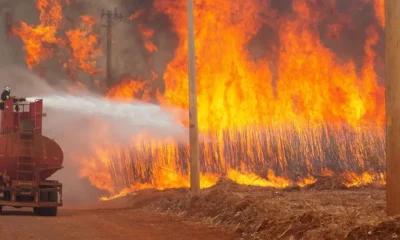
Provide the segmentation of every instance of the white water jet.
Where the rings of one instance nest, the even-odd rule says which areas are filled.
[[[68,112],[82,116],[98,117],[109,122],[112,127],[121,127],[122,124],[126,129],[125,133],[131,132],[135,130],[145,130],[159,137],[174,137],[186,133],[186,128],[177,122],[173,114],[161,108],[160,106],[137,101],[130,103],[108,100],[103,98],[91,96],[78,96],[63,94],[54,94],[46,96],[26,98],[27,101],[33,101],[36,99],[43,99],[45,109],[52,109],[59,113],[61,112],[66,113]]]

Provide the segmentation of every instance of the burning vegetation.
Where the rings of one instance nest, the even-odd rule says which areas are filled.
[[[385,103],[382,77],[382,42],[384,23],[384,0],[300,0],[292,1],[258,0],[225,1],[197,0],[195,6],[196,43],[199,121],[201,136],[201,184],[203,188],[213,186],[221,176],[241,184],[280,188],[313,184],[322,176],[336,176],[347,187],[371,184],[384,184],[385,160],[385,143],[384,139]],[[166,109],[170,107],[188,109],[186,1],[154,0],[151,7],[145,6],[124,20],[136,26],[147,58],[143,60],[150,73],[141,77],[136,72],[121,73],[121,81],[107,90],[106,99],[114,100],[155,102]],[[129,146],[108,144],[107,148],[94,144],[95,156],[81,157],[81,176],[89,179],[94,186],[107,191],[114,197],[145,188],[165,189],[189,186],[187,142],[155,138],[144,131],[132,137]],[[19,21],[11,32],[23,41],[28,67],[33,68],[51,58],[59,59],[73,82],[83,82],[77,76],[93,80],[95,87],[105,88],[97,80],[104,77],[99,61],[102,53],[98,28],[101,22],[98,16],[82,16],[79,24],[64,24],[63,10],[77,3],[61,0],[37,0],[37,7],[40,13],[40,25],[34,26]],[[155,65],[158,54],[168,50],[157,31],[161,15],[169,20],[170,30],[178,41],[172,59],[165,62],[163,69]],[[349,45],[348,34],[356,34],[357,44]],[[370,16],[362,25],[355,16]],[[176,114],[177,121],[187,125],[187,120]]]

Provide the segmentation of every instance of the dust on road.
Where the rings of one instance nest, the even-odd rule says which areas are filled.
[[[233,236],[219,229],[209,229],[201,225],[197,225],[186,223],[171,217],[139,211],[132,209],[87,210],[74,210],[60,209],[58,217],[39,217],[34,215],[28,211],[15,211],[12,209],[6,209],[0,217],[0,235],[2,240],[25,240],[29,239],[52,240],[56,239],[59,240],[116,240],[120,239],[129,240],[161,240],[166,239],[171,240],[190,239],[209,240],[218,239],[222,240],[227,239],[234,239]]]

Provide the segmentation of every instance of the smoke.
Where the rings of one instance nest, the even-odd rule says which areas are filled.
[[[112,145],[128,145],[136,134],[146,132],[157,138],[173,138],[177,140],[183,140],[187,134],[184,126],[176,123],[175,116],[158,106],[140,102],[129,103],[109,101],[84,91],[71,95],[62,90],[66,87],[61,85],[56,88],[50,86],[43,80],[32,73],[17,66],[0,69],[3,84],[11,86],[11,94],[18,97],[27,97],[30,102],[39,97],[44,100],[44,111],[48,115],[43,121],[43,135],[52,138],[60,145],[64,152],[64,168],[51,177],[64,183],[64,200],[68,203],[78,202],[82,204],[94,202],[103,193],[93,187],[84,179],[80,179],[81,160],[90,157],[95,154],[95,147],[108,147]]]
[[[95,31],[99,36],[99,40],[105,53],[106,51],[106,30],[104,26],[106,23],[106,18],[101,16],[102,11],[111,10],[114,14],[115,8],[122,15],[122,19],[116,18],[113,19],[112,30],[112,35],[113,41],[111,58],[112,64],[112,74],[113,78],[112,85],[116,85],[120,83],[121,79],[126,78],[137,80],[138,76],[143,80],[147,80],[148,89],[152,89],[153,94],[159,89],[162,93],[164,89],[164,83],[162,77],[168,63],[175,57],[175,50],[178,45],[178,39],[172,28],[172,23],[168,16],[156,11],[153,0],[123,0],[109,1],[86,0],[82,1],[84,14],[87,14],[96,18],[98,27]],[[106,57],[101,57],[95,62],[100,69],[106,69]],[[145,42],[150,42],[157,46],[157,50],[153,52],[149,51],[145,48]],[[145,29],[154,33],[152,37],[145,37],[140,29]],[[75,6],[71,6],[66,14],[73,16],[77,11]],[[128,19],[133,14],[137,14],[138,17],[134,19]],[[74,19],[78,19],[77,15]]]

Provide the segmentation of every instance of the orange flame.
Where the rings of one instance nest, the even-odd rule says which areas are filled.
[[[74,68],[78,67],[85,72],[87,72],[92,75],[98,72],[95,59],[99,56],[101,56],[102,52],[100,48],[98,48],[98,36],[92,33],[93,26],[96,22],[94,18],[87,16],[81,16],[80,28],[72,30],[67,31],[66,34],[68,38],[69,45],[72,51],[72,58],[63,66],[66,68]]]
[[[382,28],[383,27],[385,26],[385,0],[373,0],[374,4],[375,13],[376,17],[378,20]]]
[[[53,53],[53,49],[50,45],[56,45],[60,42],[60,38],[56,37],[57,30],[62,19],[62,5],[63,0],[37,0],[36,5],[40,13],[40,23],[37,27],[33,27],[23,22],[19,21],[19,28],[12,27],[12,34],[19,36],[24,43],[25,44],[24,48],[27,52],[26,57],[26,62],[29,68],[31,68],[36,65],[42,61],[51,57]]]
[[[322,44],[319,38],[315,13],[311,12],[308,1],[301,0],[293,2],[292,8],[297,19],[283,18],[279,20],[279,64],[275,90],[273,86],[271,69],[268,58],[253,62],[246,49],[246,45],[262,26],[256,17],[264,10],[253,1],[218,2],[208,1],[198,3],[196,13],[196,49],[198,76],[199,126],[204,132],[249,125],[266,125],[288,121],[321,123],[326,121],[333,122],[343,121],[356,125],[363,121],[375,121],[383,124],[383,107],[371,103],[380,101],[373,96],[383,96],[383,89],[377,86],[376,76],[369,63],[374,57],[372,49],[376,35],[371,35],[365,46],[370,53],[364,67],[364,75],[362,79],[358,78],[354,63],[350,61],[340,63],[336,62],[334,53]],[[166,1],[158,0],[156,4],[157,9],[170,15],[180,40],[175,59],[169,64],[164,76],[166,83],[166,91],[164,96],[169,104],[188,108],[187,59],[187,36],[186,26],[182,26],[186,18],[184,8],[173,7]],[[368,85],[367,89],[361,85]]]
[[[145,28],[142,24],[139,24],[139,29],[143,37],[144,45],[146,49],[150,52],[154,52],[158,50],[158,49],[154,44],[154,43],[149,40],[153,35],[154,34],[154,30]]]
[[[339,19],[337,23],[329,24],[325,35],[338,42],[351,19],[338,13],[331,13],[336,4],[335,0],[325,1],[320,10],[316,0],[293,0],[290,14],[279,14],[268,2],[257,0],[222,1],[204,0],[195,0],[196,50],[199,126],[202,133],[202,187],[212,186],[221,175],[242,184],[283,188],[295,184],[303,186],[317,181],[309,173],[317,172],[326,176],[337,174],[334,167],[347,179],[348,187],[374,182],[381,173],[369,173],[373,161],[368,157],[372,154],[378,164],[384,152],[375,153],[366,146],[381,147],[385,115],[384,90],[379,84],[374,62],[380,57],[375,51],[379,41],[378,29],[384,27],[384,0],[362,0],[363,4],[372,4],[378,24],[367,27],[361,70],[357,70],[355,61],[341,57],[325,45],[320,36],[319,25],[327,18],[333,15]],[[114,195],[106,200],[145,188],[160,189],[189,186],[187,159],[188,152],[187,145],[170,140],[158,140],[144,134],[132,137],[131,151],[126,149],[113,151],[114,146],[105,149],[99,144],[94,147],[96,154],[83,160],[82,177],[87,177],[96,186]],[[162,76],[165,82],[165,91],[159,90],[156,97],[164,107],[188,108],[187,41],[186,10],[185,1],[154,0],[156,10],[170,17],[175,32],[179,40],[174,59],[170,62]],[[24,41],[27,54],[27,64],[31,67],[52,56],[52,50],[47,44],[56,45],[63,41],[56,37],[57,28],[62,18],[60,0],[42,0],[37,2],[41,15],[41,23],[36,29],[20,22],[20,28],[12,31]],[[96,68],[95,57],[100,53],[96,50],[97,36],[91,33],[94,20],[84,15],[80,28],[66,32],[73,54],[66,65],[94,74]],[[151,101],[148,83],[138,76],[134,79],[127,78],[109,91],[106,98],[131,101],[137,99]],[[248,47],[266,25],[276,33],[277,45],[265,42],[266,53],[257,59],[253,56]],[[155,32],[138,22],[145,48],[151,53],[158,51],[158,47],[151,41]],[[130,16],[129,20],[137,20],[145,11],[140,11]],[[95,134],[108,134],[106,125],[104,130]],[[153,71],[153,79],[159,78]],[[332,166],[334,160],[340,166]]]
[[[146,81],[141,80],[141,77],[136,80],[126,79],[122,80],[120,84],[114,87],[109,90],[107,96],[105,97],[109,99],[120,100],[126,100],[131,101],[135,99],[140,99],[144,101],[149,101],[150,97],[148,89],[146,89]]]
[[[286,148],[296,151],[290,139],[300,136],[299,142],[310,142],[312,149],[296,149],[308,159],[324,155],[325,150],[321,145],[322,141],[330,143],[329,129],[320,125],[327,123],[337,130],[338,138],[345,138],[341,129],[341,123],[350,124],[357,135],[357,142],[336,142],[342,161],[350,161],[344,165],[351,169],[352,160],[362,169],[366,168],[366,157],[358,156],[356,152],[365,151],[365,143],[362,136],[367,133],[380,138],[384,120],[384,89],[378,85],[378,78],[374,68],[374,60],[378,57],[373,48],[378,44],[379,39],[376,26],[369,26],[366,31],[365,54],[361,75],[357,71],[353,60],[338,59],[334,52],[325,46],[321,41],[317,27],[323,12],[314,13],[313,1],[300,0],[292,2],[292,10],[296,18],[284,16],[276,17],[273,11],[269,12],[270,18],[265,21],[278,31],[279,46],[272,49],[278,52],[278,64],[275,81],[269,54],[263,59],[253,60],[246,47],[249,42],[258,32],[263,24],[258,18],[265,10],[258,1],[196,1],[196,45],[199,117],[199,125],[202,132],[216,136],[219,142],[216,148],[203,145],[205,166],[219,164],[225,169],[227,177],[242,184],[279,187],[286,187],[294,183],[286,177],[276,177],[271,168],[263,178],[241,166],[242,171],[235,170],[228,162],[238,160],[224,157],[221,153],[238,151],[228,147],[223,132],[227,130],[239,130],[257,126],[277,128],[271,134],[282,141],[278,146],[277,165],[283,170],[289,167],[290,161],[285,155]],[[158,96],[162,104],[178,106],[187,109],[188,105],[187,61],[187,38],[186,11],[183,2],[172,4],[168,1],[158,0],[154,3],[158,10],[170,16],[176,33],[180,41],[173,60],[168,65],[164,77],[166,89],[162,97]],[[150,151],[137,159],[150,157],[158,163],[162,159],[170,159],[164,166],[171,167],[182,174],[186,172],[177,165],[180,160],[176,143],[158,144],[157,152],[152,146]],[[236,139],[235,133],[231,133],[237,148],[247,149],[251,145],[255,150],[244,150],[251,159],[264,159],[272,155],[271,142],[267,142],[267,153],[261,149],[263,139],[255,135],[249,134],[247,139]],[[349,186],[358,186],[361,178],[365,184],[372,183],[373,176],[367,173],[353,174],[347,177]],[[304,162],[309,172],[317,171],[330,176],[336,174],[328,168],[318,170],[309,159]],[[330,37],[339,38],[344,26],[333,24],[328,32]],[[306,176],[295,182],[301,187],[316,181],[312,176]],[[381,21],[381,11],[382,1],[374,1],[377,20]],[[295,124],[295,129],[288,134],[279,129],[289,124]],[[156,182],[169,181],[168,177],[155,174],[152,180]],[[363,126],[369,126],[371,122],[378,124],[379,131],[373,127],[365,130]],[[346,159],[346,151],[354,152],[353,159]],[[330,9],[335,5],[335,0],[326,4]],[[142,31],[143,36],[153,35]],[[342,18],[345,23],[350,19]],[[140,148],[136,151],[148,151]],[[220,161],[213,162],[214,157]],[[174,151],[166,151],[165,147]],[[258,164],[249,162],[252,166]]]
[[[11,33],[17,36],[23,41],[26,54],[26,62],[29,68],[32,68],[45,60],[56,57],[67,70],[69,75],[73,78],[77,69],[81,70],[90,74],[97,74],[99,71],[96,66],[96,58],[102,55],[102,52],[98,45],[98,36],[92,33],[92,29],[95,22],[94,18],[87,16],[81,16],[81,22],[78,29],[70,29],[65,32],[67,40],[60,36],[61,29],[60,29],[63,19],[62,8],[64,4],[69,4],[70,0],[36,0],[36,6],[40,13],[40,24],[35,27],[20,21],[18,27],[12,27]]]

